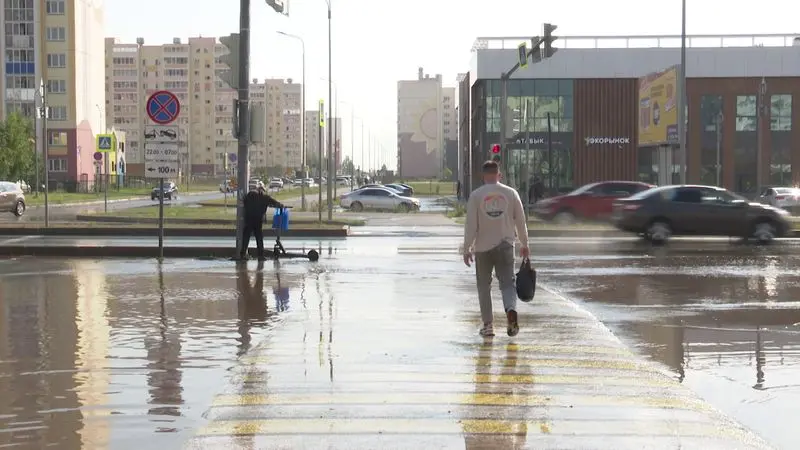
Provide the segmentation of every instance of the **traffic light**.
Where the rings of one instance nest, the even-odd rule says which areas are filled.
[[[289,15],[288,6],[287,2],[283,0],[266,0],[267,5],[269,6],[277,12],[283,14],[287,16]]]
[[[544,44],[544,58],[548,58],[554,55],[558,48],[552,48],[552,43],[558,38],[551,35],[558,27],[549,23],[545,23],[543,27],[543,32],[544,36],[543,40]]]
[[[239,62],[240,36],[237,32],[228,36],[224,36],[219,38],[221,44],[228,48],[228,53],[220,56],[219,61],[227,67],[219,70],[218,75],[220,79],[233,89],[239,89],[240,60]]]
[[[518,58],[519,68],[525,68],[527,65],[527,58],[528,60],[527,53],[527,44],[524,42],[518,46]]]
[[[493,161],[500,161],[500,158],[501,148],[500,144],[494,144],[491,149],[492,157]]]

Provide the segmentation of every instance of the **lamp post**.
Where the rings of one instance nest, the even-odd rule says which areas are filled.
[[[328,89],[329,99],[332,99],[333,92],[332,73],[332,53],[331,2],[333,0],[326,0],[328,24]],[[332,183],[333,181],[329,173],[327,183],[328,205],[328,221],[332,220],[333,205],[332,192]],[[332,126],[328,126],[328,147],[329,151],[328,156],[329,164],[329,168],[333,168],[335,163],[333,159],[333,133]],[[333,117],[333,108],[332,101],[329,101],[328,108],[329,117]]]
[[[686,184],[687,170],[687,161],[686,122],[687,95],[686,88],[686,0],[682,0],[682,29],[681,33],[680,68],[678,92],[679,97],[678,108],[678,122],[677,126],[679,135],[680,159],[680,184]]]
[[[47,119],[49,115],[49,108],[47,105],[45,83],[43,79],[40,79],[39,94],[41,102],[39,113],[42,120],[42,142],[43,160],[45,168],[44,182],[45,182],[44,198],[45,216],[45,227],[49,227],[49,170],[50,172],[49,161],[47,131]],[[37,179],[38,177],[38,169],[37,171]],[[38,187],[38,180],[37,182],[37,189]]]
[[[302,178],[305,179],[309,176],[306,171],[306,158],[305,143],[306,139],[305,128],[305,120],[306,122],[305,111],[306,69],[306,56],[304,39],[300,36],[288,33],[282,31],[278,31],[278,34],[298,40],[301,44],[302,54],[302,73],[301,102],[301,166]],[[301,209],[305,211],[306,207],[305,184],[301,182]]]

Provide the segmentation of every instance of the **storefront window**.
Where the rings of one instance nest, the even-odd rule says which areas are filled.
[[[791,131],[792,111],[792,95],[789,94],[771,95],[771,112],[770,127],[772,131]]]
[[[737,96],[736,113],[736,131],[756,131],[756,110],[757,112],[756,103],[757,103],[755,95],[749,95],[745,96]]]
[[[701,99],[702,139],[701,164],[701,183],[707,185],[721,185],[721,170],[719,178],[717,170],[718,158],[720,166],[722,165],[722,122],[723,100],[722,96],[714,95],[703,95]]]

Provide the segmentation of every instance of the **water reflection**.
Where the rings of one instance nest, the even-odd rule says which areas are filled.
[[[290,290],[306,277],[307,266],[236,268],[228,262],[169,262],[162,265],[150,261],[82,260],[78,261],[24,259],[0,262],[0,444],[0,448],[44,448],[71,449],[138,448],[144,443],[177,449],[196,426],[237,355],[261,341],[279,310],[291,312]],[[270,293],[277,293],[275,309],[271,305]],[[305,302],[306,289],[301,292],[301,302]]]
[[[144,341],[147,352],[147,384],[149,388],[149,404],[148,415],[157,416],[152,419],[158,423],[164,423],[156,429],[161,432],[173,432],[178,431],[173,425],[173,420],[160,418],[159,416],[181,416],[180,406],[184,404],[182,396],[181,343],[180,332],[170,325],[170,320],[167,313],[163,267],[163,263],[159,262],[157,266],[157,276],[159,303],[157,328],[158,332],[154,335],[147,335]]]
[[[550,280],[572,295],[587,302],[592,310],[644,353],[671,368],[677,378],[711,402],[766,437],[781,448],[792,448],[796,436],[793,428],[771,418],[793,413],[800,398],[800,294],[800,274],[797,255],[745,257],[690,255],[671,255],[666,257],[618,261],[612,259],[576,261],[550,267]]]

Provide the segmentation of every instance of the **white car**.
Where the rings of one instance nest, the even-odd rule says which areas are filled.
[[[761,194],[758,200],[761,203],[780,208],[788,208],[800,206],[800,189],[791,187],[773,187],[765,189]]]
[[[344,208],[357,212],[369,209],[409,212],[420,208],[420,201],[415,198],[402,196],[390,189],[381,187],[370,187],[342,194],[340,198],[340,205]]]
[[[282,179],[278,178],[272,178],[269,183],[268,187],[271,189],[282,189],[284,185],[284,183]]]

